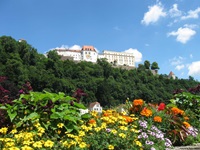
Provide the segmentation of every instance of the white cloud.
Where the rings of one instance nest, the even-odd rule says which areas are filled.
[[[161,17],[165,17],[167,15],[166,12],[164,12],[163,8],[161,4],[162,3],[159,3],[152,6],[149,6],[149,11],[145,13],[142,21],[140,22],[143,24],[148,25],[152,23],[156,23]]]
[[[174,58],[169,60],[170,64],[174,66],[181,65],[183,62],[184,58],[180,56],[178,57],[174,57]]]
[[[129,48],[129,49],[124,51],[124,52],[129,53],[133,53],[135,57],[135,62],[137,63],[142,61],[142,53],[137,50],[138,49]]]
[[[169,11],[169,15],[172,17],[178,17],[182,15],[182,13],[179,9],[178,11],[178,5],[177,4],[173,4],[173,6]]]
[[[195,19],[199,18],[200,8],[199,6],[197,9],[188,11],[188,14],[186,16],[182,16],[181,19],[184,20],[192,18]]]
[[[178,65],[174,68],[177,70],[180,70],[184,68],[186,66],[183,64],[182,65]]]
[[[82,47],[78,45],[74,45],[70,47],[67,45],[61,45],[60,47],[52,48],[49,50],[59,49],[63,49],[76,50],[80,50],[81,48]]]
[[[193,29],[200,27],[196,24],[185,24],[184,27],[192,29]]]
[[[188,70],[189,70],[188,75],[193,76],[200,76],[200,61],[195,61],[197,62],[191,62],[193,63],[189,65]]]
[[[82,47],[78,45],[74,45],[68,48],[71,50],[81,50],[82,48]]]
[[[183,43],[184,44],[188,42],[192,37],[192,35],[193,37],[196,33],[197,32],[189,28],[185,27],[184,28],[180,27],[177,31],[173,31],[169,33],[168,32],[168,36],[176,36],[176,40],[179,42]]]

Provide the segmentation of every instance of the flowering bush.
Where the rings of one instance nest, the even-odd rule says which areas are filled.
[[[173,145],[183,145],[186,140],[187,142],[187,138],[189,138],[193,137],[193,139],[190,144],[194,143],[198,135],[198,130],[192,126],[189,122],[187,122],[189,118],[189,114],[183,110],[178,108],[176,105],[172,104],[165,105],[164,103],[160,103],[159,105],[147,104],[140,99],[140,102],[138,106],[138,99],[134,100],[133,99],[133,104],[129,107],[130,113],[134,113],[138,115],[137,117],[141,117],[148,122],[150,127],[155,124],[163,133],[165,133],[167,138],[171,140]]]
[[[77,103],[80,97],[85,95],[73,95],[73,97],[67,96],[63,93],[58,93],[58,94],[46,92],[28,92],[29,94],[22,93],[26,90],[24,88],[19,98],[12,101],[12,103],[4,103],[0,104],[0,109],[4,111],[7,119],[9,119],[10,124],[4,124],[0,129],[0,149],[5,150],[34,150],[41,149],[78,150],[83,149],[88,150],[96,150],[100,149],[105,150],[109,149],[120,150],[122,149],[127,150],[158,150],[167,149],[177,145],[185,145],[192,144],[198,140],[200,141],[199,131],[194,122],[195,118],[191,121],[192,115],[191,110],[184,111],[184,109],[178,107],[173,103],[166,105],[165,103],[155,104],[147,104],[141,99],[137,99],[132,102],[127,101],[126,108],[129,109],[119,113],[114,110],[104,110],[102,114],[92,112],[82,115],[80,114],[79,109],[85,109],[84,105]]]

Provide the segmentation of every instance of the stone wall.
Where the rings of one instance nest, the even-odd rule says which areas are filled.
[[[192,146],[184,146],[176,147],[173,149],[171,150],[200,150],[200,143],[199,143],[197,144],[196,144]]]

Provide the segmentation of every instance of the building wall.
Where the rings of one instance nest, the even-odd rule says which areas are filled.
[[[95,63],[96,63],[98,58],[106,58],[109,63],[112,63],[116,65],[117,66],[122,66],[127,65],[125,66],[135,67],[135,58],[134,54],[130,53],[120,52],[109,51],[105,50],[102,54],[98,54],[94,48],[93,46],[83,46],[81,50],[77,50],[61,49],[55,49],[58,54],[59,55],[63,56],[67,58],[68,57],[73,58],[74,61],[89,61]]]
[[[104,57],[109,61],[107,62],[114,63],[117,65],[125,65],[135,67],[135,56],[131,53],[118,52],[110,51],[104,51],[103,53]]]

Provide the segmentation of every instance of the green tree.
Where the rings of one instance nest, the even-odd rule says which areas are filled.
[[[150,69],[150,62],[147,60],[145,60],[144,63],[144,65],[146,69]]]
[[[160,69],[157,62],[153,62],[151,65],[151,69],[153,70],[157,70]]]

